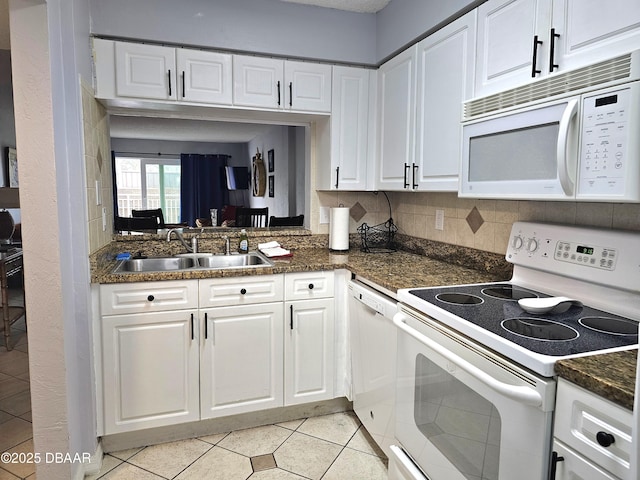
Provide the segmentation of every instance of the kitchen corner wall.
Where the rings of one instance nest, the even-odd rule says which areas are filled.
[[[640,231],[640,205],[636,204],[489,200],[466,199],[458,198],[457,193],[433,193],[389,192],[392,209],[392,216],[400,232],[412,236],[503,254],[506,250],[512,224],[516,221],[533,221]],[[360,221],[350,220],[350,232],[355,234],[357,226],[364,222],[373,225],[386,221],[389,216],[388,205],[382,193],[360,192],[317,192],[320,205],[332,207],[342,205],[352,207],[358,202],[367,212]],[[444,230],[435,230],[436,210],[444,210]],[[320,224],[317,233],[328,233],[328,225]]]
[[[89,253],[93,253],[109,243],[112,239],[114,215],[113,210],[113,199],[110,139],[108,116],[103,106],[95,100],[93,88],[81,80],[82,110],[84,137],[84,147],[87,193],[87,206],[89,230]],[[107,229],[103,231],[102,207],[106,208],[106,221]],[[101,198],[101,204],[97,205],[96,199],[98,194]],[[96,181],[99,181],[99,193],[96,187]]]

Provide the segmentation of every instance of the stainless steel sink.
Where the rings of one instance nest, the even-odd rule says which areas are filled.
[[[134,258],[123,261],[114,269],[114,273],[150,272],[174,271],[192,268],[196,263],[193,258],[185,257],[148,257],[146,258]]]
[[[112,273],[132,273],[155,272],[163,272],[196,269],[202,270],[211,269],[249,268],[273,266],[273,262],[257,252],[251,252],[247,254],[216,255],[204,256],[186,256],[164,257],[133,258],[119,262]]]
[[[200,268],[218,269],[227,268],[250,267],[271,266],[274,264],[265,257],[255,252],[251,252],[247,254],[229,255],[219,255],[197,258],[198,263]]]

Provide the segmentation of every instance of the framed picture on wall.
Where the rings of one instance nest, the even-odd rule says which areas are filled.
[[[274,175],[270,175],[268,178],[268,196],[273,198],[274,196]]]
[[[15,148],[7,147],[6,152],[6,162],[7,186],[15,188],[19,187],[18,174],[17,152]]]
[[[268,171],[269,173],[274,172],[274,149],[272,149],[268,151]]]

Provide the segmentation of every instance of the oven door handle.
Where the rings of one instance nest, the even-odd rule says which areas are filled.
[[[401,313],[397,313],[393,319],[393,323],[403,331],[424,345],[471,375],[495,391],[505,396],[518,402],[537,407],[542,405],[542,397],[537,391],[525,386],[516,386],[504,383],[498,380],[440,345],[423,334],[412,328],[404,322],[405,316]]]

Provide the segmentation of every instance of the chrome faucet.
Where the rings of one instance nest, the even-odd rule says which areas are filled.
[[[230,239],[228,236],[224,236],[223,238],[225,242],[225,247],[224,245],[225,251],[225,255],[230,255]]]
[[[168,231],[167,236],[167,242],[171,242],[171,233],[175,233],[178,239],[186,249],[190,253],[197,253],[198,241],[197,237],[193,237],[191,241],[192,245],[187,244],[179,228],[173,228]]]

